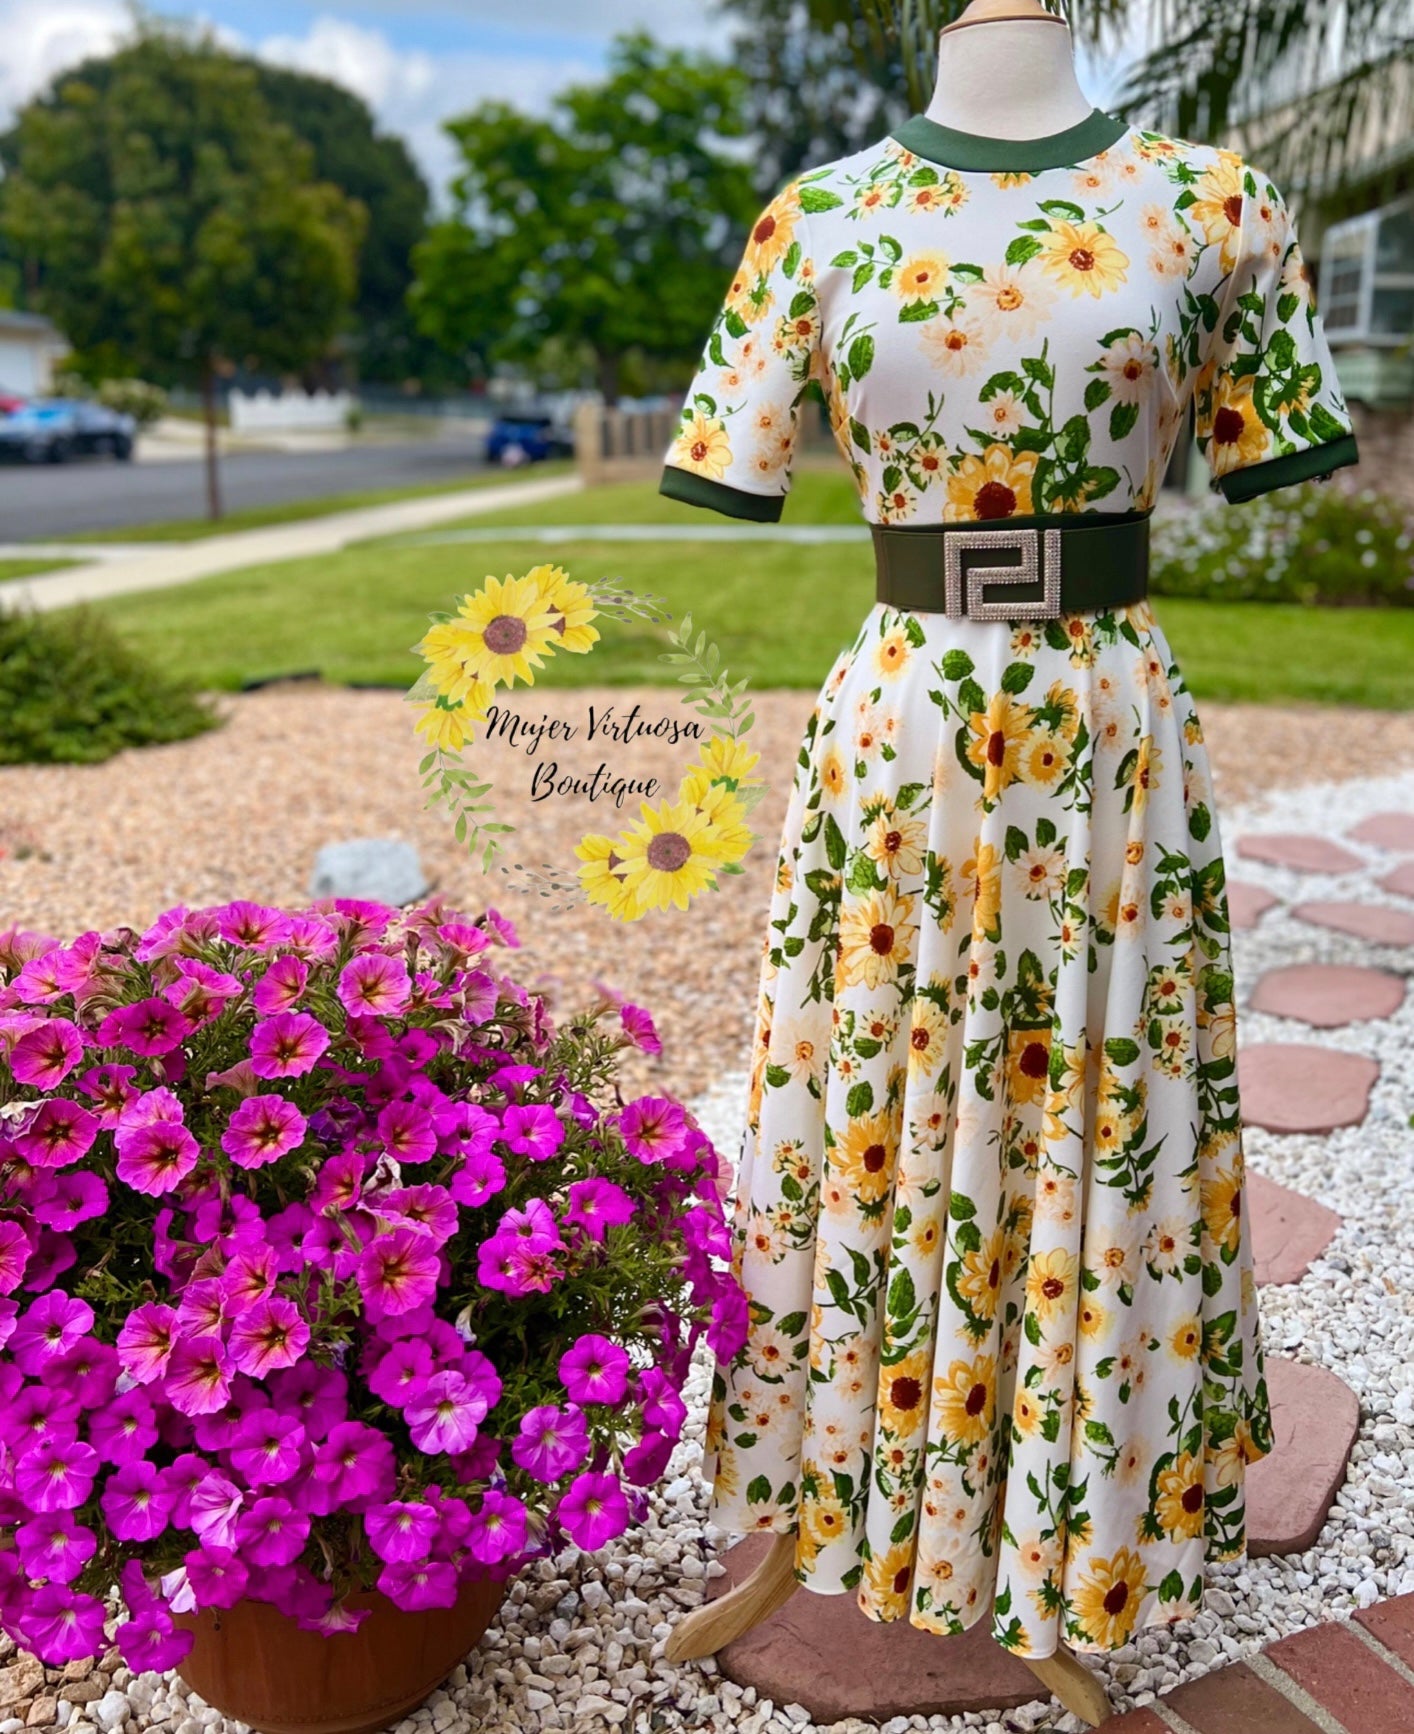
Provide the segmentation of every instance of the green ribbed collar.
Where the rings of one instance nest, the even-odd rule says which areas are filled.
[[[919,113],[909,118],[890,135],[907,150],[940,166],[983,172],[1032,172],[1079,164],[1115,143],[1127,130],[1127,123],[1096,108],[1086,119],[1060,132],[1036,138],[1016,140],[986,137],[949,128]]]

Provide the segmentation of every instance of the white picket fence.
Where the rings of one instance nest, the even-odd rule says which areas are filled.
[[[357,407],[357,399],[350,392],[279,392],[260,389],[250,394],[235,389],[229,394],[228,405],[231,429],[236,432],[339,431],[345,428],[351,411]]]

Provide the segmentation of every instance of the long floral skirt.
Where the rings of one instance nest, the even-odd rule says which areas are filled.
[[[997,1640],[1024,1657],[1122,1646],[1139,1627],[1190,1617],[1201,1601],[1206,1562],[1243,1553],[1245,1468],[1271,1448],[1243,1188],[1232,975],[1222,860],[1200,725],[1161,632],[1146,604],[1046,623],[973,622],[876,606],[826,681],[799,754],[770,915],[734,1225],[737,1270],[752,1305],[749,1341],[715,1374],[704,1464],[715,1522],[730,1530],[796,1531],[796,1577],[819,1593],[853,1591],[865,1615],[952,1634],[990,1615]]]

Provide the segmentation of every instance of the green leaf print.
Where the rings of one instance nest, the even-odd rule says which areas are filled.
[[[900,323],[911,323],[926,322],[936,317],[940,311],[937,301],[909,302],[900,311],[898,317]]]
[[[747,1485],[747,1498],[749,1503],[760,1503],[770,1500],[772,1493],[770,1479],[763,1475],[755,1478]]]
[[[1007,248],[1005,258],[1007,264],[1016,267],[1022,266],[1041,252],[1042,248],[1041,244],[1033,235],[1025,235],[1014,238]]]
[[[1031,682],[1035,673],[1034,664],[1024,661],[1017,661],[1010,664],[1004,672],[1001,683],[1003,691],[1016,696],[1024,691]]]
[[[861,894],[884,889],[887,883],[887,879],[868,855],[861,851],[856,855],[849,872],[847,882],[849,890]]]
[[[846,249],[837,254],[830,262],[833,268],[852,268],[858,261],[859,255],[855,249]]]
[[[837,871],[843,870],[847,855],[847,843],[833,815],[826,814],[825,819],[825,843],[827,857],[830,867]]]
[[[1210,811],[1204,803],[1198,803],[1189,814],[1189,826],[1190,834],[1199,841],[1205,840],[1210,833],[1212,821]]]
[[[899,1518],[891,1532],[890,1539],[892,1545],[896,1545],[908,1539],[913,1530],[915,1519],[915,1513],[910,1509]]]
[[[872,1084],[867,1080],[863,1080],[851,1087],[846,1099],[846,1113],[849,1119],[856,1119],[870,1112],[875,1104]]]
[[[1111,388],[1108,382],[1102,378],[1095,378],[1090,381],[1085,390],[1084,401],[1086,410],[1092,412],[1108,400],[1111,394]]]
[[[1083,460],[1089,448],[1091,433],[1088,421],[1084,415],[1077,414],[1066,421],[1056,438],[1056,449],[1061,461],[1068,463],[1079,463]]]
[[[1028,840],[1024,831],[1015,825],[1007,827],[1005,838],[1005,853],[1008,860],[1015,863],[1028,847]]]
[[[1110,437],[1117,442],[1126,438],[1138,421],[1140,406],[1136,403],[1116,404],[1111,413],[1109,424]]]
[[[853,380],[857,381],[865,377],[872,368],[875,350],[874,340],[871,335],[863,334],[855,339],[848,352],[848,366]]]
[[[961,682],[958,695],[958,701],[964,712],[970,714],[986,711],[987,705],[986,695],[980,685],[969,677]]]
[[[1182,1598],[1184,1591],[1184,1583],[1181,1573],[1175,1569],[1165,1577],[1159,1587],[1159,1598],[1161,1602],[1172,1602]]]
[[[1048,847],[1055,841],[1057,834],[1054,822],[1048,818],[1043,816],[1037,820],[1035,832],[1037,846],[1042,847]]]
[[[1026,375],[1037,382],[1044,389],[1051,390],[1054,385],[1054,371],[1043,357],[1022,357],[1022,368]]]
[[[804,290],[797,293],[793,298],[790,305],[789,317],[797,320],[813,310],[817,304],[817,300],[814,291]]]
[[[962,1222],[971,1220],[976,1214],[976,1208],[973,1202],[963,1194],[953,1191],[950,1196],[949,1207],[949,1218],[954,1221]]]
[[[867,454],[872,451],[872,443],[868,430],[858,419],[851,417],[849,423],[851,437],[854,445]]]
[[[906,812],[911,810],[927,787],[924,783],[919,782],[902,785],[896,794],[894,804],[898,810]]]
[[[897,1319],[908,1318],[917,1311],[917,1300],[912,1277],[906,1266],[899,1268],[891,1284],[888,1295],[887,1304],[889,1314]]]
[[[959,262],[950,266],[950,275],[955,279],[969,283],[981,282],[985,274],[982,268],[976,264]]]
[[[975,665],[969,655],[964,650],[954,649],[945,653],[941,662],[941,672],[946,680],[961,681],[974,672]]]
[[[1104,1042],[1104,1050],[1106,1055],[1115,1066],[1122,1067],[1134,1064],[1140,1058],[1140,1048],[1134,1040],[1123,1037],[1111,1037]]]
[[[843,204],[843,198],[823,187],[806,185],[799,188],[799,198],[802,211],[808,214],[818,214],[838,208]]]
[[[1051,216],[1057,216],[1075,222],[1084,221],[1084,212],[1082,207],[1072,202],[1060,199],[1041,200],[1037,208]]]
[[[789,279],[793,280],[797,273],[802,257],[802,249],[799,240],[794,240],[788,250],[782,263],[783,274]]]

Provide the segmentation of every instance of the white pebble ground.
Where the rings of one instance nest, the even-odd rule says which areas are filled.
[[[1362,1419],[1350,1473],[1315,1547],[1304,1555],[1234,1564],[1214,1571],[1204,1612],[1182,1627],[1157,1629],[1107,1659],[1100,1671],[1116,1708],[1129,1708],[1313,1623],[1414,1589],[1414,1226],[1414,1002],[1414,995],[1393,1019],[1325,1032],[1250,1012],[1241,1019],[1241,1040],[1313,1040],[1376,1058],[1382,1069],[1365,1124],[1320,1137],[1247,1132],[1251,1167],[1336,1209],[1344,1220],[1334,1242],[1298,1285],[1262,1289],[1265,1343],[1270,1352],[1322,1365],[1346,1380],[1360,1396]],[[731,1538],[704,1529],[706,1494],[697,1471],[711,1366],[703,1348],[687,1394],[692,1416],[644,1529],[631,1532],[601,1557],[568,1552],[517,1582],[484,1644],[397,1734],[533,1734],[552,1729],[653,1734],[865,1734],[877,1724],[853,1719],[818,1728],[799,1705],[776,1705],[723,1679],[711,1661],[674,1667],[661,1654],[673,1622],[702,1599],[706,1578],[721,1572],[712,1555]],[[1265,885],[1285,901],[1338,896],[1396,903],[1373,883],[1396,857],[1353,843],[1368,865],[1342,877],[1299,874],[1236,858],[1231,845],[1242,832],[1301,830],[1338,838],[1372,812],[1414,809],[1414,773],[1289,790],[1223,817],[1231,877]],[[193,1734],[244,1734],[167,1677],[119,1672],[104,1699],[84,1706],[59,1705],[59,1722],[72,1731],[147,1729]],[[1409,974],[1411,955],[1303,924],[1278,907],[1234,941],[1240,996],[1245,999],[1262,970],[1293,962],[1368,963]],[[883,1734],[970,1729],[989,1734],[1077,1730],[1081,1725],[1046,1701],[1004,1714],[892,1719]],[[695,1105],[719,1149],[736,1153],[746,1080],[732,1077]],[[0,1721],[0,1734],[21,1734],[21,1721]]]

